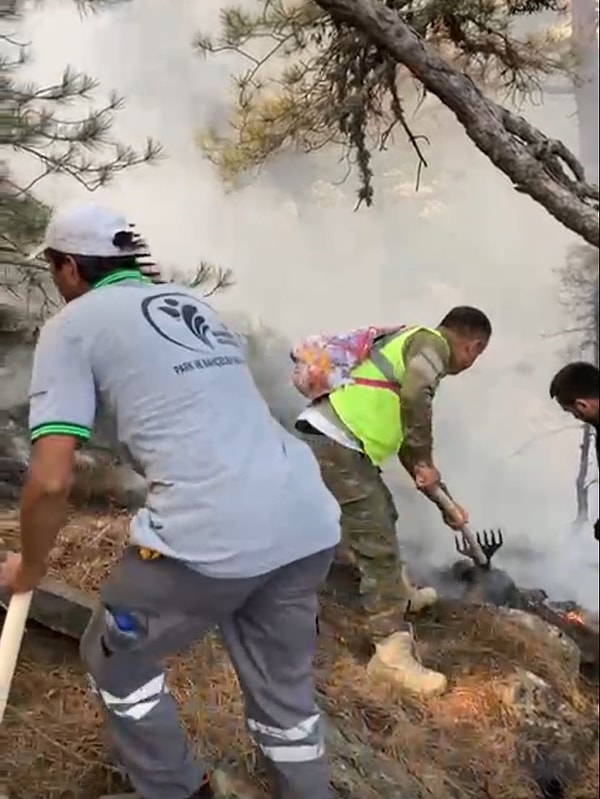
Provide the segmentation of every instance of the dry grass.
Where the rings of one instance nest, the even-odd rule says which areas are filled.
[[[415,626],[420,650],[426,664],[446,672],[452,686],[445,696],[427,701],[393,695],[388,688],[365,685],[364,663],[368,654],[358,617],[327,600],[323,610],[324,627],[317,662],[317,679],[329,712],[351,726],[376,750],[402,762],[423,781],[433,799],[537,799],[541,796],[524,761],[524,744],[532,751],[547,744],[548,729],[531,729],[524,739],[522,715],[502,700],[502,686],[518,666],[544,678],[572,710],[580,751],[573,752],[576,773],[563,799],[590,799],[598,795],[597,689],[572,680],[559,660],[530,633],[488,609],[447,604]],[[10,782],[16,799],[91,799],[118,785],[118,777],[111,769],[102,742],[101,721],[93,698],[88,695],[75,648],[41,631],[30,631],[26,639],[0,741],[3,764],[10,764]],[[218,640],[210,636],[183,657],[174,658],[169,665],[171,688],[181,703],[183,720],[194,739],[211,758],[234,761],[244,774],[255,771],[253,749],[243,727],[242,708],[236,680]],[[125,515],[78,514],[66,529],[54,554],[51,570],[55,576],[94,590],[120,551],[128,525]],[[3,529],[0,513],[0,536],[9,547],[15,533],[10,524]],[[368,778],[352,798],[365,799],[369,795]],[[596,745],[588,746],[595,734]]]
[[[441,605],[436,614],[416,626],[421,655],[426,665],[441,670],[450,677],[450,690],[443,696],[425,701],[405,696],[400,699],[386,688],[363,690],[362,663],[347,650],[331,649],[319,655],[319,677],[321,685],[337,710],[350,715],[359,729],[366,723],[372,745],[404,763],[430,786],[432,798],[447,799],[451,796],[502,799],[540,799],[540,789],[533,781],[525,757],[524,743],[530,752],[544,750],[551,742],[551,731],[545,726],[523,732],[523,714],[504,701],[505,687],[517,668],[535,673],[546,680],[572,709],[579,739],[586,742],[587,749],[576,753],[578,776],[562,799],[589,799],[598,795],[597,732],[598,693],[596,688],[571,679],[563,666],[531,633],[511,623],[492,609],[481,607],[466,608],[448,603]],[[347,643],[351,640],[348,616],[328,607],[325,614],[341,626],[339,637]]]

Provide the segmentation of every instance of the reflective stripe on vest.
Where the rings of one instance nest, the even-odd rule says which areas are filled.
[[[338,388],[329,395],[329,400],[335,412],[354,437],[361,442],[365,453],[377,467],[389,457],[398,453],[403,441],[399,394],[392,386],[370,385],[366,381],[389,382],[390,377],[395,378],[395,385],[399,388],[403,379],[405,367],[403,351],[407,340],[418,331],[427,330],[445,341],[441,333],[435,329],[424,327],[414,327],[394,336],[382,347],[378,347],[378,354],[384,357],[393,371],[384,373],[370,358],[351,371],[351,377],[365,381]],[[377,362],[381,363],[380,358],[376,358]]]

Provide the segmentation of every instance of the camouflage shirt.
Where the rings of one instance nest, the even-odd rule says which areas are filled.
[[[438,336],[427,330],[421,330],[410,337],[404,346],[404,356],[405,368],[401,390],[401,415],[404,437],[400,457],[404,465],[410,470],[418,463],[433,464],[432,405],[434,396],[440,381],[448,372],[450,363],[450,352],[447,343]]]

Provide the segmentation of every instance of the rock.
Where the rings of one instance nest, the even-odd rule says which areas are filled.
[[[75,505],[108,504],[132,511],[136,510],[144,504],[147,492],[146,480],[127,464],[121,463],[109,453],[84,450],[77,453],[71,499]]]
[[[519,669],[498,686],[496,693],[501,701],[512,709],[528,716],[537,711],[550,690],[549,684],[537,675],[532,672],[523,669]]]
[[[542,588],[532,589],[528,589],[520,588],[519,591],[521,604],[526,605],[538,605],[544,603],[546,600],[548,595]]]
[[[585,626],[586,626],[597,635],[600,634],[600,614],[596,612],[589,611],[585,609],[582,609],[582,619]]]
[[[546,600],[538,601],[527,601],[524,596],[525,592],[521,592],[524,599],[522,609],[527,611],[559,630],[568,638],[573,640],[580,652],[580,673],[592,682],[597,683],[600,676],[600,645],[596,614],[588,613],[574,603],[567,603],[570,608],[575,607],[576,611],[571,610],[567,611],[558,609],[556,604]]]
[[[20,494],[20,490],[16,487],[10,484],[0,480],[0,501],[15,501],[19,499]]]
[[[0,409],[0,456],[20,461],[26,464],[28,460],[30,448],[27,420],[28,416],[28,408],[21,406],[14,406],[7,410]]]
[[[8,485],[20,487],[23,483],[27,472],[27,463],[19,458],[0,456],[0,483],[7,483]]]
[[[331,715],[326,716],[326,743],[330,765],[331,783],[335,796],[359,799],[364,792],[366,774],[373,795],[383,799],[398,799],[403,796],[409,799],[426,799],[432,795],[427,786],[427,778],[423,782],[402,762],[378,752],[370,747],[368,736],[355,729],[342,718],[334,717],[336,710],[335,706],[324,692],[317,691],[317,700],[321,709]]]
[[[520,718],[519,736],[525,741],[536,741],[536,746],[523,746],[523,759],[541,791],[542,799],[562,799],[565,795],[565,789],[577,776],[572,753],[581,749],[581,717],[577,710],[557,694],[547,682],[534,673],[519,668],[497,687],[497,695],[506,706]],[[586,746],[593,742],[587,740]]]
[[[27,398],[37,323],[27,311],[23,303],[12,297],[4,297],[0,288],[0,500],[13,500],[19,497],[19,489],[26,471],[29,452],[29,439],[27,431],[27,419],[28,413]]]
[[[579,674],[581,662],[581,652],[575,641],[555,626],[545,621],[538,616],[515,608],[506,608],[501,611],[514,623],[524,627],[543,640],[555,651],[557,656],[566,667],[569,675],[575,678]]]
[[[478,604],[492,604],[498,606],[513,605],[517,598],[518,594],[517,586],[510,576],[503,570],[492,567],[486,570],[479,568],[469,560],[464,559],[455,563],[451,570],[454,578],[464,586],[463,601]]]
[[[504,570],[493,568],[484,571],[475,566],[470,559],[461,559],[449,567],[437,571],[427,579],[428,583],[434,585],[438,590],[440,595],[448,599],[452,599],[471,604],[491,604],[497,606],[518,604],[519,591],[511,577]]]
[[[147,493],[146,481],[128,465],[120,462],[107,452],[96,453],[92,450],[81,450],[76,453],[73,484],[71,494],[71,500],[74,505],[110,505],[133,511],[143,506]],[[21,488],[27,475],[27,461],[19,457],[0,455],[0,500],[18,500]]]

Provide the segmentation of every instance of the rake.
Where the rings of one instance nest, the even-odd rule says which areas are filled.
[[[479,547],[487,559],[487,564],[482,568],[489,568],[492,556],[503,546],[504,541],[502,532],[499,528],[497,531],[491,530],[489,532],[485,530],[481,533],[477,532],[474,536]],[[468,538],[465,537],[463,529],[460,536],[455,536],[455,543],[457,552],[463,556],[472,558],[471,551],[471,546]]]
[[[503,546],[504,540],[501,530],[479,533],[474,533],[466,524],[455,538],[456,549],[460,554],[473,560],[480,569],[489,570],[492,556]],[[446,512],[451,513],[455,508],[454,501],[438,486],[431,494],[433,500]]]

